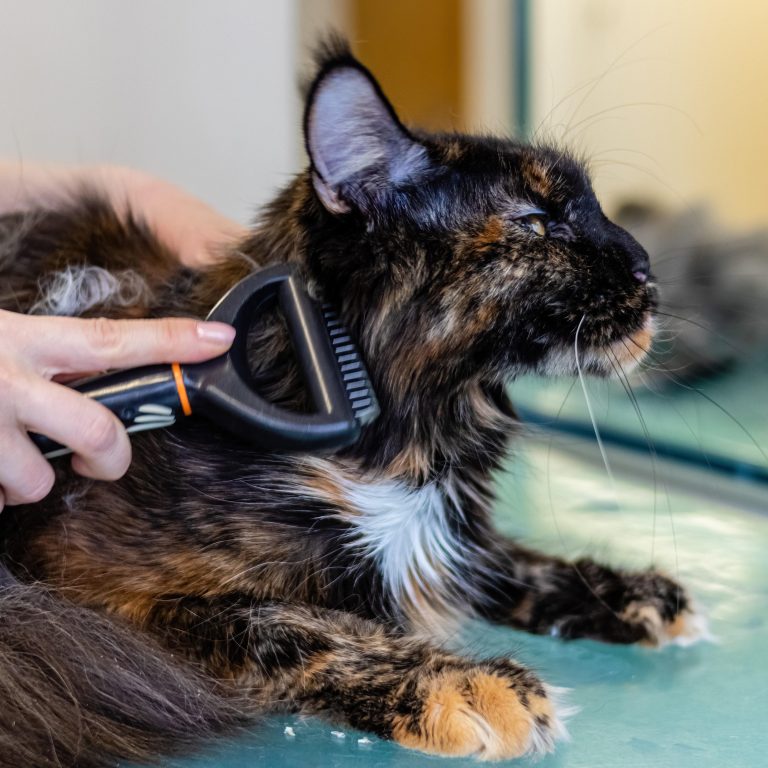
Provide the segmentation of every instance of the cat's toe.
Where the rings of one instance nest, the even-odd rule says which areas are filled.
[[[641,644],[657,647],[663,647],[668,645],[689,646],[701,641],[713,641],[706,616],[699,612],[691,604],[671,617],[665,616],[657,605],[640,602],[631,602],[622,612],[621,617],[626,623],[643,626],[645,637],[641,640]]]
[[[567,611],[560,610],[556,600],[551,601],[556,615],[548,626],[550,634],[567,639],[587,638],[606,642],[660,647],[671,644],[686,646],[702,640],[712,639],[706,619],[697,609],[685,589],[674,580],[655,570],[636,572],[616,571],[583,559],[576,564],[583,583],[581,599],[570,604]]]
[[[625,595],[622,608],[619,615],[623,623],[639,630],[639,640],[641,644],[657,647],[673,644],[687,646],[702,640],[712,640],[706,617],[697,610],[692,600],[683,587],[673,580],[654,570],[629,576],[630,588]]]
[[[567,736],[562,717],[571,713],[556,704],[558,690],[545,687],[532,673],[510,662],[506,670],[500,661],[494,665],[479,665],[473,668],[443,670],[435,674],[421,675],[410,695],[413,699],[404,712],[395,718],[392,736],[399,744],[426,752],[450,756],[473,756],[482,760],[509,759],[531,754],[544,754],[552,751],[556,741]]]

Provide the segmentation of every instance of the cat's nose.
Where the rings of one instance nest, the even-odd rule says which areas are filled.
[[[628,270],[633,279],[638,283],[645,284],[650,278],[650,264],[648,254],[641,244],[626,230],[607,220],[611,248]]]
[[[634,279],[638,282],[642,284],[646,283],[649,277],[650,271],[650,264],[648,255],[642,246],[632,250],[630,254],[630,270]]]

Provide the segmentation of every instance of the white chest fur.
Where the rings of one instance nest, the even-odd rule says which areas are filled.
[[[433,483],[414,489],[398,481],[356,482],[345,479],[340,482],[340,489],[355,513],[346,519],[353,524],[354,535],[350,539],[350,545],[364,552],[365,556],[374,561],[382,577],[385,587],[414,624],[429,626],[432,632],[457,612],[467,613],[468,585],[463,582],[474,549],[460,534],[461,527],[456,524],[462,513],[446,488]]]

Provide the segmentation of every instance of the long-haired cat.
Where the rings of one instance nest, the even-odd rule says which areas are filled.
[[[311,165],[276,198],[250,236],[220,262],[203,271],[184,270],[139,221],[120,219],[96,193],[82,194],[64,209],[4,219],[6,245],[0,254],[5,309],[55,312],[82,297],[76,313],[85,316],[203,316],[229,286],[256,267],[282,261],[294,264],[315,294],[335,303],[361,348],[380,400],[381,416],[353,447],[331,458],[257,451],[193,417],[166,431],[135,436],[133,467],[119,483],[93,482],[77,476],[59,461],[55,491],[41,503],[3,511],[0,612],[0,764],[9,766],[100,765],[122,760],[147,761],[270,710],[316,713],[426,752],[494,759],[549,751],[564,733],[554,690],[512,658],[473,659],[444,650],[440,643],[457,620],[468,614],[535,633],[654,645],[694,638],[699,626],[685,590],[658,572],[624,573],[584,559],[573,564],[526,548],[496,532],[489,515],[493,474],[518,428],[504,383],[525,370],[565,375],[576,371],[576,349],[583,369],[602,376],[642,355],[652,340],[655,290],[645,252],[631,236],[604,216],[581,164],[560,150],[491,137],[425,134],[404,128],[371,74],[338,42],[325,47],[306,101],[305,134]],[[268,318],[249,332],[252,375],[274,401],[304,408],[304,392],[280,321]],[[109,286],[142,280],[129,307]]]

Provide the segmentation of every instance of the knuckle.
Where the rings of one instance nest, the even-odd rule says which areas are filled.
[[[0,401],[7,402],[14,388],[15,381],[11,371],[4,368],[0,368]]]
[[[112,414],[100,406],[91,416],[89,413],[89,419],[84,426],[81,435],[82,452],[90,456],[109,453],[113,451],[118,441],[118,432],[120,428],[116,419]]]
[[[86,333],[91,344],[98,352],[104,354],[109,357],[117,356],[123,345],[123,335],[121,327],[117,321],[108,318],[100,317],[86,320]]]
[[[163,318],[156,321],[156,337],[159,345],[171,351],[175,349],[183,340],[185,327],[183,322],[168,318]]]

